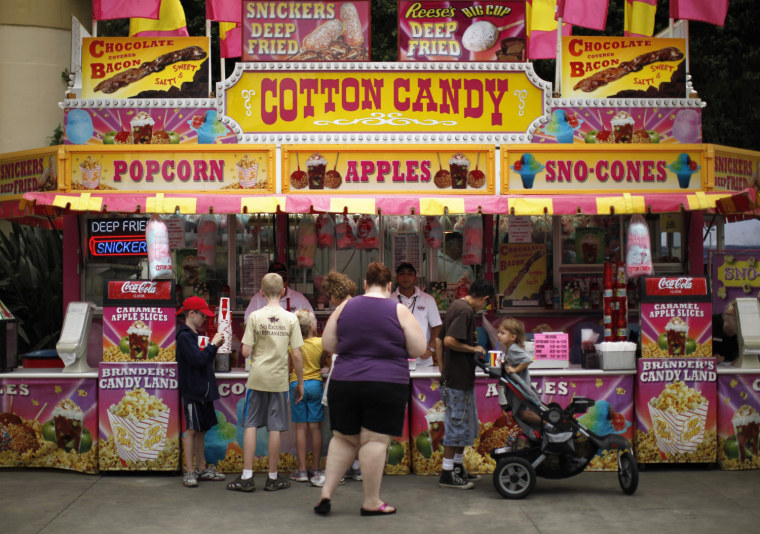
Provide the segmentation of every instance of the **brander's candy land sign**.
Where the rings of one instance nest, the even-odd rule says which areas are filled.
[[[360,134],[359,139],[375,138],[374,134],[411,134],[433,132],[437,135],[475,132],[494,135],[490,139],[519,140],[546,115],[549,85],[536,77],[529,63],[499,64],[486,71],[476,69],[474,64],[460,64],[456,70],[402,63],[374,65],[320,64],[320,70],[312,69],[310,64],[286,65],[268,63],[243,65],[229,81],[232,85],[224,91],[222,113],[234,121],[232,128],[243,142],[261,141],[263,137],[283,141],[302,139],[288,134],[314,133],[329,134]],[[453,141],[477,142],[477,136],[448,136]],[[339,140],[344,137],[327,135],[327,139]]]

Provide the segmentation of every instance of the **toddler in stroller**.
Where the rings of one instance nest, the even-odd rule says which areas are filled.
[[[583,397],[575,397],[565,409],[554,403],[547,405],[542,402],[538,393],[531,385],[527,369],[532,360],[523,348],[525,337],[524,328],[521,322],[515,319],[507,318],[500,323],[497,335],[500,345],[507,349],[504,360],[495,368],[476,356],[475,363],[491,376],[499,379],[500,404],[505,411],[511,408],[514,419],[522,433],[515,441],[493,450],[491,454],[497,463],[493,476],[494,486],[504,498],[519,499],[528,495],[534,489],[537,476],[554,479],[565,478],[581,473],[599,450],[617,451],[618,456],[618,476],[621,488],[627,494],[635,493],[638,483],[638,468],[629,443],[624,437],[616,433],[600,436],[584,426],[575,417],[575,413],[582,413],[595,404],[594,400]]]

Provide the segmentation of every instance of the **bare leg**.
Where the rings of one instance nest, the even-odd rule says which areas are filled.
[[[306,470],[307,444],[307,423],[295,423],[296,439],[296,445],[298,461],[298,470],[302,471]]]
[[[311,435],[312,449],[312,471],[320,469],[321,465],[322,438],[321,431],[321,425],[318,421],[314,423],[308,423],[309,431]],[[305,450],[305,434],[304,437],[304,466],[305,464],[305,459],[306,455]]]
[[[464,451],[464,447],[460,447],[444,446],[443,458],[449,459],[453,459],[456,454],[462,454]]]
[[[182,437],[184,464],[184,468],[186,472],[191,472],[194,468],[194,457],[195,437],[197,433],[195,430],[187,429]]]
[[[276,473],[278,469],[279,457],[281,445],[281,431],[269,431],[269,444],[268,448],[269,460],[269,473]]]
[[[330,441],[326,463],[325,478],[325,482],[322,488],[321,495],[322,499],[331,499],[334,492],[343,476],[352,463],[359,446],[359,435],[345,435],[333,430],[333,437]]]
[[[205,459],[205,432],[196,432],[194,443],[194,447],[195,463],[196,468],[199,472],[205,470],[207,466]]]
[[[380,488],[386,460],[387,449],[390,442],[391,436],[378,433],[362,428],[360,434],[360,443],[359,455],[362,470],[364,499],[363,508],[367,510],[376,510],[384,503],[380,498]]]
[[[256,437],[257,427],[250,427],[245,429],[244,434],[244,444],[243,467],[244,470],[253,470],[253,465],[255,456],[256,444]]]

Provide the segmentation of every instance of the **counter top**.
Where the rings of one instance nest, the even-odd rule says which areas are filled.
[[[53,378],[89,378],[98,379],[98,371],[96,370],[85,372],[64,372],[64,368],[32,368],[28,369],[18,368],[13,371],[4,373],[0,373],[0,379]]]

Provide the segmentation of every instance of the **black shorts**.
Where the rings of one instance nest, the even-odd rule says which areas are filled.
[[[368,381],[347,381],[331,380],[328,389],[328,403],[331,429],[346,435],[358,435],[362,427],[377,433],[393,436],[399,436],[403,434],[409,391],[409,384]]]
[[[183,408],[186,425],[186,430],[195,430],[201,432],[205,432],[218,423],[213,401],[188,401],[183,399]]]

